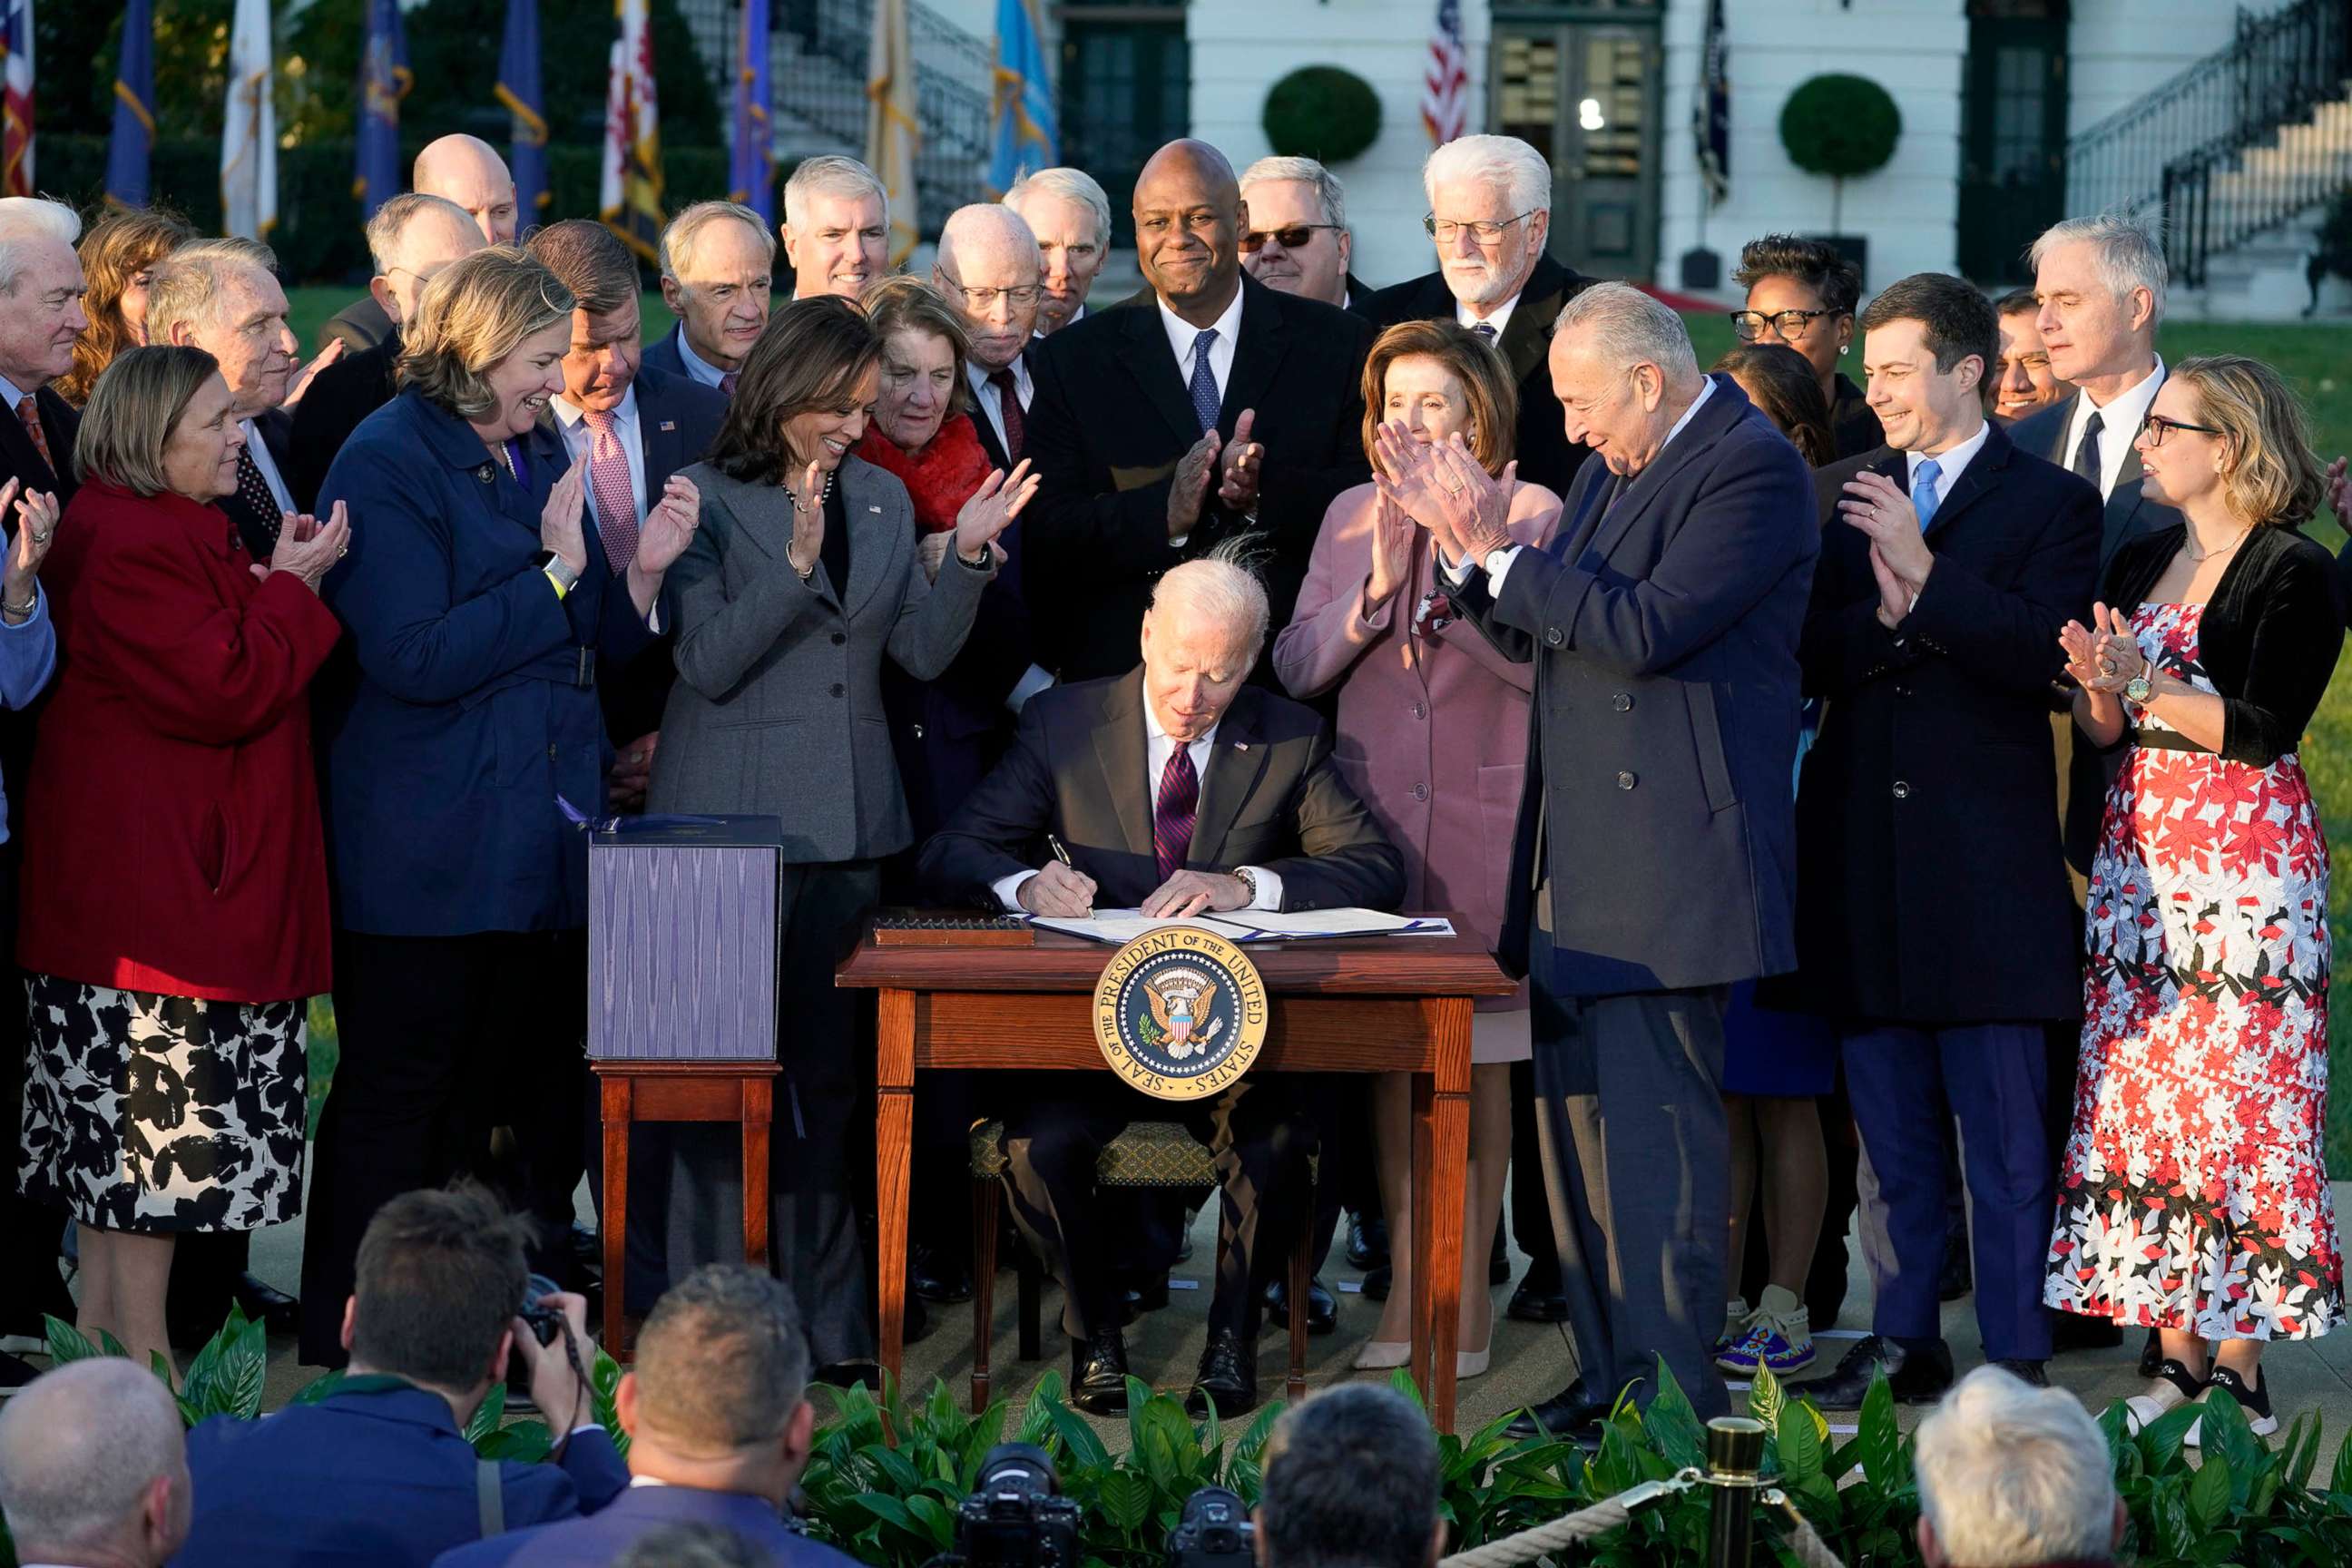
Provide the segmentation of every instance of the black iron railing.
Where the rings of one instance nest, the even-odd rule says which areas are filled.
[[[2161,213],[2174,283],[2201,287],[2210,258],[2346,188],[2348,152],[2339,123],[2324,119],[2301,136],[2280,132],[2312,121],[2321,106],[2344,98],[2352,70],[2352,0],[2298,0],[2262,17],[2240,11],[2232,43],[2179,73],[2138,100],[2073,138],[2067,149],[2067,210],[2074,215],[2156,207]]]
[[[943,218],[957,206],[982,199],[982,178],[988,153],[993,61],[990,46],[920,4],[908,0],[908,27],[917,70],[917,111],[922,133],[915,164],[922,233],[935,236]],[[874,0],[793,0],[779,9],[776,25],[795,34],[803,62],[776,82],[779,111],[791,112],[856,149],[865,142],[867,109],[866,89],[874,19]]]

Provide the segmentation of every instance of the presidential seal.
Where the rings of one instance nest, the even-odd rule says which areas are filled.
[[[1267,1027],[1267,996],[1258,971],[1238,947],[1202,928],[1172,927],[1147,933],[1119,949],[1105,970],[1096,994],[1096,1034],[1107,1062],[1126,1082],[1156,1099],[1187,1100],[1210,1097],[1231,1086],[1254,1064]]]

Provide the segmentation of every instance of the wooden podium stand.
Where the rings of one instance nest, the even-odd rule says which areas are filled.
[[[1268,1033],[1254,1072],[1405,1072],[1412,1075],[1414,1237],[1425,1266],[1414,1270],[1413,1369],[1439,1429],[1453,1429],[1474,999],[1514,990],[1481,942],[1467,938],[1399,937],[1254,944],[1247,949],[1272,997]],[[1093,1033],[1092,994],[1115,948],[1040,930],[1032,947],[877,946],[869,936],[837,971],[836,984],[878,993],[877,1184],[880,1226],[877,1290],[883,1365],[895,1380],[901,1371],[914,1080],[917,1068],[1108,1071]]]

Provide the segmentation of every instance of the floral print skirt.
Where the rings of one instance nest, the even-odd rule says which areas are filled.
[[[250,1230],[299,1216],[306,1120],[307,1004],[301,1000],[250,1005],[126,991],[36,973],[26,978],[30,1047],[23,1119],[22,1188],[28,1197],[65,1208],[79,1221],[106,1229],[153,1234]]]
[[[2291,753],[2263,768],[2164,743],[2173,738],[2150,715],[2109,795],[2088,897],[2084,1016],[2073,1125],[2062,1171],[2044,1299],[2050,1306],[2133,1325],[2191,1331],[2208,1340],[2314,1338],[2328,1331],[2343,1315],[2341,1254],[2322,1152],[2327,1087],[2328,857],[2300,761]],[[2158,668],[2210,692],[2196,647],[2200,605],[2146,605],[2132,618],[2142,648]]]

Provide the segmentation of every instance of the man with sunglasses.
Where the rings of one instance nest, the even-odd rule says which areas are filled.
[[[1269,288],[1347,309],[1370,299],[1373,291],[1350,273],[1353,237],[1346,226],[1344,186],[1313,158],[1272,155],[1251,165],[1242,174],[1241,188],[1250,222],[1238,241],[1244,270]]]
[[[1495,344],[1509,364],[1520,393],[1516,451],[1519,479],[1565,495],[1586,449],[1566,438],[1563,411],[1551,388],[1546,359],[1548,332],[1562,307],[1591,281],[1554,261],[1547,252],[1554,174],[1543,154],[1517,137],[1481,134],[1458,138],[1431,153],[1423,178],[1430,209],[1423,225],[1434,242],[1438,270],[1382,290],[1351,307],[1381,328],[1416,320],[1454,320]]]

